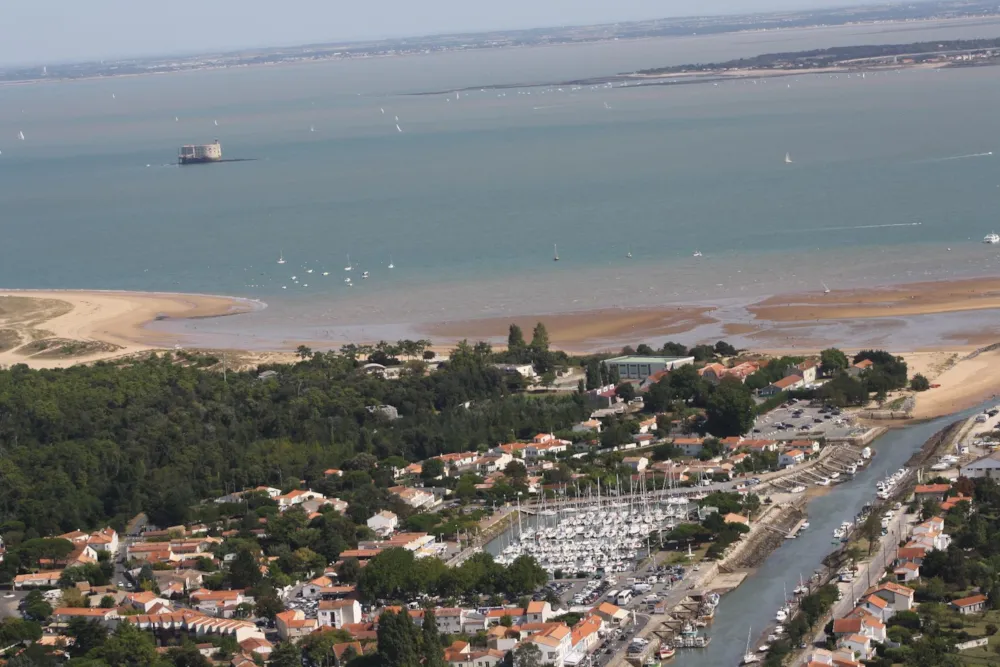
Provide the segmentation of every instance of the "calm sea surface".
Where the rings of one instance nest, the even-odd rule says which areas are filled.
[[[811,76],[697,85],[584,89],[530,87],[421,97],[407,93],[482,85],[563,80],[655,66],[833,45],[999,35],[1000,24],[943,28],[851,27],[438,55],[0,88],[0,285],[5,287],[152,290],[230,294],[261,299],[270,307],[253,315],[197,325],[203,331],[246,331],[248,323],[274,339],[294,333],[333,337],[355,330],[485,316],[749,298],[775,292],[996,273],[998,251],[979,242],[996,227],[1000,197],[1000,68],[898,71],[865,76]],[[255,161],[181,168],[172,164],[179,144],[221,139],[226,157]]]

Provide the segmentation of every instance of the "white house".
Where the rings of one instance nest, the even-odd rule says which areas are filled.
[[[859,634],[852,634],[841,637],[837,643],[838,647],[851,651],[860,661],[868,661],[872,656],[872,645],[869,637]]]
[[[865,595],[874,595],[880,597],[888,603],[893,613],[900,611],[909,611],[913,609],[914,603],[914,590],[906,586],[903,586],[896,583],[888,582],[867,590]]]
[[[493,450],[488,454],[480,458],[478,465],[479,472],[485,474],[501,471],[505,470],[507,466],[513,461],[513,457],[507,452]]]
[[[317,620],[320,626],[328,626],[336,628],[340,628],[348,624],[360,623],[362,619],[361,606],[357,600],[349,599],[340,600],[320,601],[317,612]]]
[[[374,515],[366,521],[367,526],[378,535],[383,537],[392,534],[396,529],[398,525],[398,518],[396,514],[388,510],[384,510]]]
[[[527,641],[535,644],[541,652],[541,664],[552,665],[556,667],[564,667],[564,659],[572,650],[571,629],[565,625],[554,625],[530,637]]]
[[[528,605],[526,612],[527,623],[545,623],[552,615],[552,609],[550,603],[546,601],[531,601]]]
[[[782,453],[779,456],[779,467],[790,467],[803,462],[805,459],[805,453],[797,449],[793,449]]]
[[[887,621],[895,612],[891,605],[882,597],[873,594],[864,598],[858,606],[858,608],[872,615],[883,622]]]
[[[427,509],[438,504],[435,496],[433,493],[420,489],[401,486],[396,486],[387,489],[392,493],[398,497],[411,507],[418,509]]]
[[[517,374],[527,379],[533,379],[537,376],[535,372],[532,364],[506,364],[500,363],[493,365],[503,372],[511,375]]]
[[[625,457],[623,460],[623,464],[630,467],[635,472],[641,472],[647,469],[649,461],[646,457],[640,456],[635,456],[633,457]]]
[[[591,431],[599,433],[602,431],[603,426],[602,422],[596,419],[591,419],[580,422],[573,426],[572,431],[575,432],[587,432]]]
[[[987,601],[987,596],[980,594],[956,600],[949,603],[951,607],[963,615],[965,615],[982,612],[985,608]]]

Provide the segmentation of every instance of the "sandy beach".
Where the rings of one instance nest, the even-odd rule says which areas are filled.
[[[215,317],[251,311],[255,304],[245,300],[220,296],[154,293],[73,291],[0,290],[0,365],[23,363],[33,367],[62,367],[74,364],[129,355],[154,349],[172,347],[179,342],[177,337],[143,328],[145,324],[159,318],[194,318]]]

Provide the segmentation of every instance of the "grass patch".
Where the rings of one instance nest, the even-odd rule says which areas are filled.
[[[34,341],[18,348],[17,352],[26,356],[51,359],[80,357],[100,353],[113,352],[123,348],[119,346],[99,341],[84,341],[56,338],[47,338]]]

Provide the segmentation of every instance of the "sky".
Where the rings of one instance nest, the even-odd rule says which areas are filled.
[[[813,9],[835,5],[862,4],[859,0],[424,0],[116,0],[6,0],[0,23],[0,64],[44,64],[141,55],[169,55],[241,47],[295,45],[304,43],[423,35],[439,33],[589,24],[688,15],[724,14],[785,9]]]

